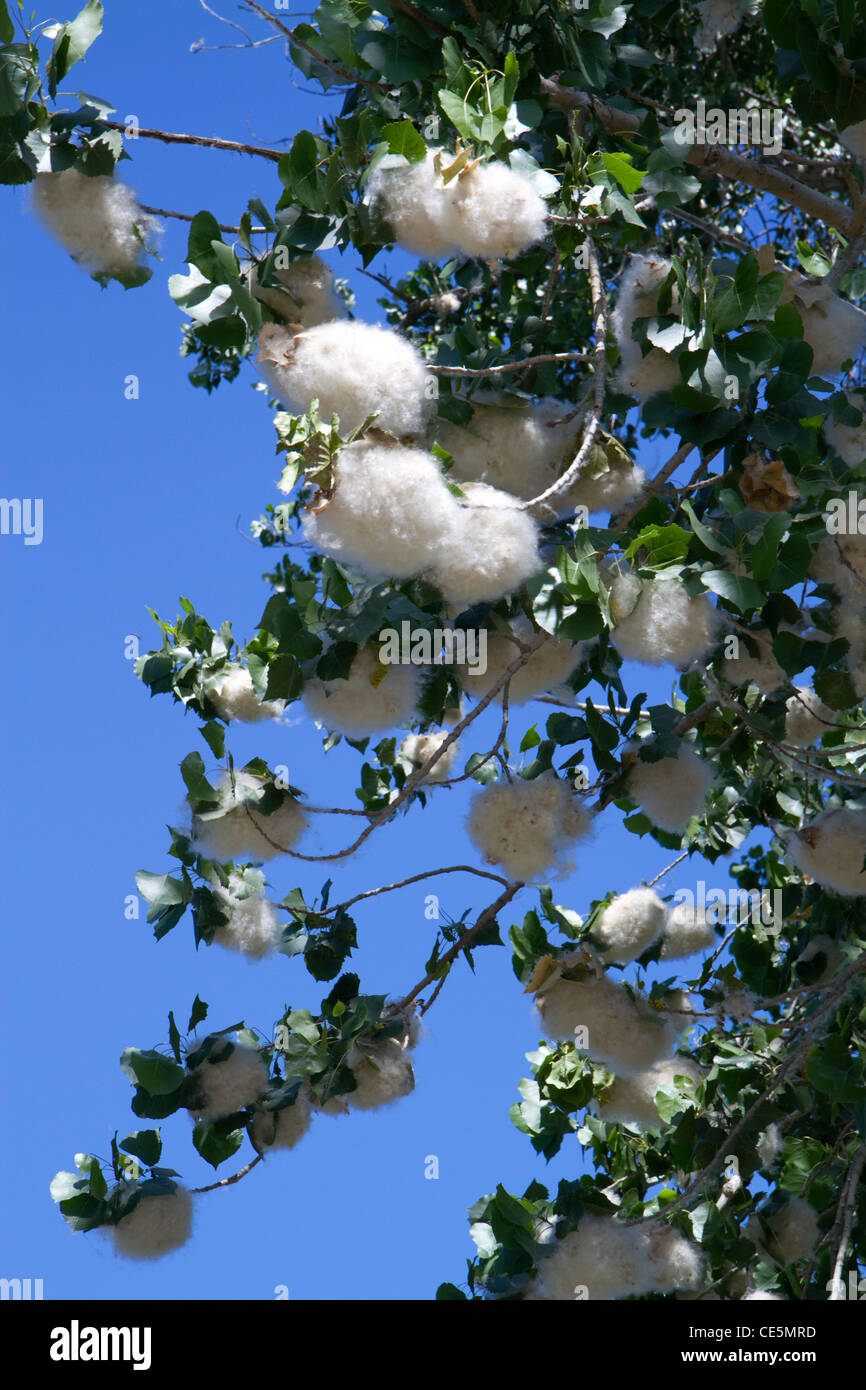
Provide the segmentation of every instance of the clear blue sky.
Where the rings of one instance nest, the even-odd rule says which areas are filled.
[[[386,1111],[317,1121],[295,1152],[275,1155],[235,1188],[198,1199],[195,1240],[165,1261],[141,1265],[118,1260],[98,1233],[72,1235],[48,1196],[49,1179],[81,1150],[108,1156],[111,1134],[138,1127],[118,1059],[123,1048],[164,1042],[168,1009],[184,1024],[194,995],[209,1001],[214,1028],[241,1018],[268,1033],[287,1002],[316,1009],[324,992],[294,959],[251,965],[217,948],[195,952],[188,922],[158,945],[145,922],[123,917],[137,868],[167,869],[165,822],[179,822],[183,787],[176,765],[193,748],[207,754],[194,721],[164,697],[151,702],[123,655],[126,634],[139,633],[143,650],[158,643],[146,606],[173,617],[183,593],[216,625],[229,616],[240,638],[251,635],[267,596],[262,553],[237,532],[278,497],[271,421],[250,369],[210,397],[190,387],[178,349],[182,319],[165,290],[169,274],[185,270],[185,229],[170,221],[153,281],[141,291],[101,290],[34,223],[26,189],[5,189],[0,249],[5,270],[3,356],[4,496],[44,498],[44,543],[26,548],[19,536],[0,539],[7,608],[3,686],[6,874],[2,1276],[43,1278],[46,1298],[268,1299],[284,1284],[294,1299],[428,1298],[442,1279],[460,1281],[472,1247],[464,1209],[498,1182],[520,1192],[533,1176],[551,1184],[580,1170],[576,1140],[547,1168],[507,1116],[539,1035],[505,949],[478,952],[478,977],[456,968],[427,1020],[427,1035],[415,1054],[417,1091]],[[301,89],[276,42],[258,50],[190,54],[193,41],[231,42],[231,35],[190,0],[146,8],[107,0],[106,31],[71,84],[106,98],[147,126],[264,143],[314,126],[330,103]],[[461,862],[473,853],[462,831],[469,789],[437,792],[427,812],[413,811],[338,869],[276,862],[269,875],[275,897],[300,884],[312,896],[331,871],[339,898],[434,865]],[[205,208],[232,224],[254,194],[271,206],[280,192],[275,167],[246,157],[139,141],[121,172],[147,204],[191,212]],[[421,977],[435,928],[424,916],[424,894],[437,890],[446,913],[482,908],[494,894],[457,875],[377,900],[356,910],[362,947],[352,961],[368,991],[403,994]],[[256,754],[289,764],[291,777],[318,804],[352,804],[358,756],[341,748],[324,759],[316,729],[303,723],[232,730],[230,745],[241,762]],[[554,896],[578,911],[613,887],[623,891],[660,872],[670,854],[621,830],[613,810],[577,873]],[[165,1161],[192,1187],[214,1179],[191,1145],[183,1114],[164,1123]],[[342,263],[355,288],[359,317],[380,318],[374,287]],[[666,670],[630,683],[666,699],[675,676]],[[536,900],[528,890],[501,920],[503,934]],[[662,890],[696,883],[698,862],[670,877]],[[317,824],[312,844],[324,850],[342,842]],[[124,399],[124,377],[140,378],[140,400]],[[723,865],[703,873],[711,886],[728,887]],[[425,1158],[438,1155],[440,1178],[424,1179]],[[514,747],[533,717],[527,710],[515,721]]]

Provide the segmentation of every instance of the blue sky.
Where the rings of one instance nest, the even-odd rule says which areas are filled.
[[[476,978],[461,964],[427,1017],[427,1033],[415,1055],[417,1091],[386,1111],[317,1121],[295,1152],[275,1155],[235,1188],[198,1199],[194,1241],[152,1266],[119,1261],[99,1234],[71,1235],[49,1197],[48,1181],[81,1150],[108,1156],[111,1134],[138,1128],[118,1059],[125,1046],[163,1043],[169,1008],[184,1022],[195,994],[210,1002],[209,1024],[221,1028],[239,1018],[268,1033],[286,1003],[315,1009],[325,992],[294,959],[252,965],[216,948],[195,952],[188,922],[157,945],[146,922],[123,916],[137,868],[166,869],[167,823],[179,823],[183,786],[176,766],[192,748],[207,754],[193,721],[167,699],[150,700],[124,657],[125,638],[138,633],[144,651],[157,640],[146,606],[173,618],[182,593],[215,625],[229,617],[239,638],[251,635],[266,600],[264,555],[238,532],[278,496],[271,421],[250,369],[210,397],[190,387],[178,349],[182,319],[165,290],[168,275],[185,269],[186,229],[168,221],[155,277],[143,290],[99,289],[35,224],[25,189],[7,189],[0,237],[8,326],[2,342],[7,496],[44,499],[44,542],[25,548],[21,536],[0,538],[9,637],[3,672],[6,882],[4,1103],[2,1276],[43,1278],[46,1298],[268,1299],[284,1284],[293,1299],[428,1298],[443,1279],[460,1280],[472,1248],[464,1209],[499,1181],[519,1192],[534,1176],[551,1184],[580,1170],[576,1139],[548,1168],[510,1123],[508,1111],[539,1035],[505,949],[481,950]],[[189,53],[193,41],[231,42],[231,34],[190,1],[146,9],[107,0],[106,31],[71,84],[108,99],[144,125],[262,143],[289,137],[335,104],[301,89],[277,42],[254,51]],[[310,898],[331,874],[335,900],[435,865],[478,860],[461,830],[470,791],[442,791],[339,866],[272,864],[273,896],[301,884]],[[121,171],[146,204],[190,212],[206,208],[232,224],[254,194],[272,206],[280,191],[275,166],[241,156],[140,141]],[[454,875],[378,899],[356,909],[361,945],[352,962],[368,991],[403,995],[422,975],[436,925],[424,918],[425,894],[438,891],[444,913],[478,912],[494,896],[476,880]],[[229,742],[237,761],[260,755],[289,765],[291,778],[318,804],[351,805],[359,758],[342,747],[324,758],[316,729],[302,722],[233,730]],[[623,891],[658,873],[673,855],[622,830],[609,810],[590,852],[555,898],[579,911],[613,887]],[[192,1148],[185,1115],[164,1122],[165,1161],[195,1187],[214,1177]],[[358,316],[376,320],[375,287],[335,257],[355,288]],[[675,674],[638,672],[626,687],[666,699]],[[501,919],[502,933],[536,902],[527,890]],[[663,890],[696,884],[698,861],[666,879]],[[321,853],[344,842],[317,824],[311,845]],[[124,399],[124,379],[139,377],[139,400]],[[399,271],[405,258],[385,255],[374,268]],[[525,710],[515,723],[514,747],[534,716]],[[712,886],[728,886],[721,866],[703,873]],[[439,1180],[424,1179],[428,1155],[439,1157]]]

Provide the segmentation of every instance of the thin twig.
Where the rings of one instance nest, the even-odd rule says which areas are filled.
[[[840,1204],[844,1213],[841,1236],[834,1264],[830,1296],[828,1301],[840,1301],[845,1299],[846,1293],[842,1278],[842,1269],[847,1252],[853,1224],[857,1190],[866,1160],[866,1143],[858,1151],[849,1169]]]
[[[275,26],[289,41],[291,45],[305,52],[320,64],[350,85],[360,84],[377,90],[390,91],[400,84],[381,83],[351,72],[323,56],[310,46],[307,41],[298,37],[297,33],[287,26],[275,15],[269,12],[255,0],[243,0],[244,4],[267,22]]]
[[[455,958],[469,946],[480,933],[514,897],[524,885],[522,880],[509,885],[496,901],[483,910],[473,927],[463,934],[459,941],[445,953],[437,963],[433,971],[429,972],[412,990],[409,994],[393,1007],[398,1011],[403,1010],[430,984],[439,979],[444,967],[448,967]]]
[[[541,363],[554,362],[587,362],[591,360],[590,355],[582,351],[573,351],[539,355],[521,360],[480,369],[474,369],[458,366],[452,366],[437,364],[427,364],[427,370],[436,375],[449,375],[476,378],[524,370]]]
[[[511,882],[499,875],[467,865],[455,865],[447,867],[429,870],[411,876],[403,880],[360,893],[340,904],[325,909],[322,915],[345,910],[356,903],[363,900],[399,889],[412,884],[435,876],[459,872],[464,872],[496,881],[505,886]]]
[[[207,1186],[191,1189],[192,1193],[198,1194],[205,1193],[233,1185],[244,1177],[262,1161],[263,1155],[259,1154],[234,1174]]]
[[[141,210],[151,215],[172,218],[189,222],[193,222],[193,215],[175,211],[149,206],[141,204]],[[241,229],[237,226],[217,223],[217,225],[221,231],[238,234]],[[250,234],[265,234],[267,230],[263,227],[250,227]]]
[[[224,150],[231,152],[243,153],[264,158],[278,163],[282,156],[280,152],[264,147],[216,138],[170,132],[153,128],[136,127],[136,137],[151,138],[167,143],[187,144]],[[95,126],[126,132],[129,124],[102,119],[94,123]]]

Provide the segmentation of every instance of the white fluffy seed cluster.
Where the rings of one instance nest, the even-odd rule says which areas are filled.
[[[265,861],[273,858],[292,847],[306,827],[307,819],[297,800],[285,792],[281,804],[268,815],[256,810],[255,800],[246,800],[244,795],[254,790],[263,791],[265,786],[262,780],[248,773],[234,772],[234,789],[229,774],[223,774],[217,786],[229,807],[225,814],[212,819],[194,815],[192,823],[192,839],[204,853],[221,862],[234,861],[245,856]]]
[[[794,694],[786,702],[785,741],[795,746],[804,748],[812,745],[835,725],[835,715],[820,699],[814,690],[804,687],[797,687]]]
[[[336,487],[327,503],[313,503],[303,515],[304,536],[315,548],[349,566],[356,566],[372,577],[407,578],[436,566],[443,536],[460,524],[463,515],[433,456],[425,451],[360,441],[340,450],[336,460]]]
[[[336,462],[336,489],[327,503],[312,503],[303,517],[305,536],[314,546],[344,563],[357,565],[372,577],[404,578],[423,573],[440,588],[446,601],[462,608],[481,602],[496,601],[521,586],[540,566],[538,525],[508,494],[483,484],[466,484],[464,505],[448,489],[433,456],[418,450],[359,442],[339,451]]]
[[[260,960],[275,950],[279,940],[279,920],[275,906],[262,895],[256,894],[244,897],[238,897],[231,893],[231,884],[228,890],[219,890],[216,895],[220,906],[231,914],[229,922],[215,929],[213,941],[221,947],[235,951],[251,960]]]
[[[530,782],[518,777],[512,782],[503,781],[489,784],[474,795],[467,823],[469,837],[488,863],[501,865],[510,878],[529,881],[550,871],[565,872],[568,867],[563,858],[573,844],[588,835],[593,818],[574,797],[567,783],[546,772]]]
[[[770,695],[787,683],[788,678],[774,657],[772,649],[772,639],[769,633],[751,633],[758,647],[758,654],[753,656],[743,639],[738,639],[739,650],[737,656],[725,657],[721,663],[721,674],[732,687],[753,683],[761,693]]]
[[[442,535],[436,562],[430,572],[430,577],[440,590],[445,601],[462,609],[483,602],[494,602],[517,589],[541,567],[538,526],[528,512],[519,510],[519,504],[507,494],[481,483],[469,483],[463,488],[468,504],[459,507],[455,524]]]
[[[849,406],[861,412],[863,418],[859,425],[849,426],[828,417],[824,424],[824,432],[828,442],[844,463],[853,466],[863,462],[866,457],[866,403],[862,394],[846,392],[846,399]]]
[[[415,765],[417,771],[437,750],[448,736],[448,729],[422,735],[416,734],[407,735],[400,747],[400,754]],[[425,782],[434,783],[448,780],[458,751],[458,741],[454,740],[445,751],[437,762],[424,778]]]
[[[437,420],[435,431],[438,443],[453,456],[452,478],[458,482],[483,482],[524,500],[540,495],[561,474],[566,455],[573,456],[576,448],[576,431],[573,419],[574,405],[552,398],[544,398],[532,403],[513,397],[485,391],[476,393],[470,401],[474,409],[471,421],[465,427],[443,420]],[[552,497],[551,506],[557,507],[561,499]]]
[[[550,1039],[574,1042],[579,1050],[611,1067],[617,1074],[632,1075],[646,1071],[657,1063],[672,1056],[681,1027],[674,1024],[670,1017],[662,1017],[640,999],[633,999],[626,989],[601,973],[584,982],[559,977],[538,995],[538,1004],[545,1033]]]
[[[611,614],[615,623],[610,637],[623,658],[651,665],[672,664],[681,670],[703,657],[715,643],[719,623],[718,612],[704,593],[690,598],[684,585],[675,578],[643,580],[633,572],[627,571],[614,578],[610,592]]]
[[[670,1228],[650,1234],[644,1228],[627,1225],[611,1217],[586,1212],[577,1228],[552,1245],[551,1253],[540,1261],[536,1295],[548,1300],[567,1301],[588,1297],[589,1301],[609,1300],[647,1293],[698,1288],[704,1277],[704,1258],[699,1248]]]
[[[857,358],[866,344],[866,315],[849,301],[841,298],[822,284],[818,285],[811,284],[796,271],[780,267],[785,279],[785,286],[781,298],[781,303],[792,303],[800,315],[803,325],[804,340],[813,350],[812,373],[823,376],[834,376],[838,374],[844,361]]]
[[[111,1228],[115,1252],[119,1255],[137,1260],[150,1260],[157,1259],[183,1246],[190,1238],[192,1231],[193,1203],[190,1191],[178,1186],[174,1192],[142,1196],[136,1206]]]
[[[820,954],[824,955],[826,963],[821,975],[816,982],[822,983],[832,977],[845,961],[845,956],[834,939],[824,933],[814,936],[797,958],[797,964],[807,964]]]
[[[327,421],[336,413],[343,435],[361,426],[367,418],[377,412],[376,427],[399,437],[423,435],[435,402],[426,394],[429,377],[423,359],[411,343],[393,331],[363,322],[326,322],[297,334],[275,324],[265,324],[260,332],[258,361],[261,374],[288,410],[299,415],[308,412],[314,399],[318,399],[320,416]]]
[[[564,683],[582,659],[584,644],[551,637],[532,653],[511,678],[509,685],[509,705],[520,705]],[[527,645],[539,634],[527,617],[520,615],[510,623],[510,632],[491,632],[488,637],[486,671],[482,674],[465,667],[458,668],[457,677],[462,689],[479,700],[522,653],[518,642]],[[502,702],[501,693],[496,700]]]
[[[473,417],[465,427],[439,420],[436,426],[437,442],[453,456],[452,478],[457,482],[482,481],[526,501],[542,494],[560,478],[578,450],[573,405],[550,397],[531,402],[490,392],[478,392],[472,397]],[[569,515],[580,505],[589,512],[614,511],[633,499],[645,484],[645,474],[612,437],[606,443],[593,446],[585,463],[569,485],[539,506],[539,514],[556,517]]]
[[[257,1110],[250,1127],[251,1141],[259,1151],[275,1149],[291,1150],[309,1130],[312,1119],[312,1110],[308,1086],[302,1084],[292,1105],[275,1111]]]
[[[617,896],[604,910],[594,928],[592,934],[604,956],[605,963],[626,964],[643,954],[660,936],[665,925],[667,910],[665,903],[651,888],[638,888]]]
[[[768,1169],[772,1167],[782,1148],[782,1136],[777,1124],[771,1122],[760,1136],[756,1148],[757,1154],[762,1167]]]
[[[406,1096],[415,1088],[414,1072],[409,1058],[398,1040],[390,1039],[382,1043],[354,1045],[346,1057],[346,1065],[350,1068],[357,1084],[356,1089],[342,1097],[350,1109],[367,1110],[380,1108]]]
[[[58,173],[39,173],[33,183],[33,206],[40,221],[77,262],[93,273],[109,275],[130,275],[138,268],[144,248],[142,237],[145,233],[152,236],[157,228],[155,222],[143,213],[132,190],[113,176],[103,175],[89,177],[73,167]]]
[[[656,826],[672,833],[681,833],[692,816],[701,814],[714,780],[711,766],[688,747],[681,745],[676,758],[665,757],[653,762],[637,760],[629,772],[627,782],[627,791]],[[631,745],[631,751],[636,751],[637,745]]]
[[[208,1057],[190,1070],[189,1075],[196,1082],[197,1098],[192,1112],[197,1120],[210,1121],[229,1115],[253,1105],[268,1083],[268,1069],[258,1050],[248,1044],[235,1042],[230,1054],[223,1061],[213,1061]]]
[[[716,942],[713,925],[706,912],[686,903],[677,903],[668,910],[662,939],[661,960],[683,959],[710,949]]]
[[[454,155],[441,149],[429,149],[425,159],[412,164],[402,156],[389,156],[377,166],[367,188],[367,197],[376,214],[388,224],[398,244],[414,253],[434,260],[457,251],[473,257],[510,259],[545,237],[547,222],[547,207],[527,176],[499,161],[467,164],[457,176],[446,180],[442,173],[455,163]]]
[[[384,731],[413,718],[419,690],[418,668],[412,665],[381,665],[375,647],[366,646],[359,649],[350,666],[347,678],[323,681],[316,678],[309,680],[304,687],[302,698],[307,713],[327,729],[357,738]]]
[[[840,141],[857,159],[862,160],[866,159],[866,121],[861,121],[842,130],[839,137]]]
[[[676,1078],[686,1078],[687,1083],[697,1084],[702,1080],[699,1070],[689,1059],[678,1055],[660,1062],[646,1071],[630,1076],[617,1076],[599,1106],[599,1115],[606,1121],[620,1123],[639,1130],[661,1127],[663,1123],[655,1102],[655,1096],[664,1086],[688,1090],[688,1084],[683,1088]]]
[[[853,535],[831,535],[821,542],[812,557],[809,569],[809,576],[820,583],[833,585],[842,597],[854,597],[861,606],[866,599],[866,536]]]
[[[221,717],[227,721],[254,722],[278,718],[284,711],[285,701],[260,701],[255,692],[248,668],[237,666],[231,669],[219,685],[209,691],[210,698]]]
[[[866,895],[866,873],[862,872],[866,854],[866,813],[845,807],[825,809],[806,826],[792,835],[787,842],[788,853],[798,869],[823,887],[842,896],[855,897]]]
[[[275,269],[273,278],[279,282],[277,286],[266,288],[259,284],[257,266],[251,265],[249,273],[250,291],[261,301],[268,305],[282,321],[308,329],[346,317],[346,304],[335,291],[333,274],[328,266],[317,256],[297,258],[286,269]]]
[[[659,293],[672,268],[672,262],[653,253],[632,258],[621,279],[617,301],[610,318],[611,328],[620,350],[616,382],[619,389],[634,395],[641,401],[660,391],[669,390],[681,380],[677,360],[659,348],[653,346],[646,356],[642,355],[640,344],[632,338],[632,328],[637,319],[655,317],[658,313]],[[675,314],[678,308],[678,294],[674,286],[670,311]]]
[[[736,31],[747,17],[756,13],[758,8],[758,0],[703,0],[697,7],[701,21],[701,26],[696,35],[696,45],[701,52],[712,52],[716,47],[717,39],[722,38]]]
[[[812,1207],[803,1198],[792,1198],[767,1222],[772,1238],[771,1250],[783,1266],[787,1266],[805,1258],[812,1253],[818,1241],[819,1231],[817,1216]]]

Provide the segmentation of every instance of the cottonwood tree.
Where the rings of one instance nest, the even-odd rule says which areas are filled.
[[[93,0],[70,22],[31,26],[11,4],[0,4],[0,162],[5,182],[32,185],[32,211],[97,281],[146,281],[159,210],[140,206],[124,180],[130,137],[232,150],[272,164],[282,192],[275,204],[253,197],[232,228],[193,208],[161,213],[189,219],[188,272],[171,275],[192,385],[210,392],[253,375],[272,407],[283,480],[253,529],[272,567],[264,614],[247,643],[187,602],[136,669],[145,686],[198,717],[203,744],[181,763],[190,814],[167,848],[175,867],[138,875],[157,939],[191,916],[195,943],[257,957],[282,953],[328,988],[320,1010],[287,1010],[271,1037],[216,1028],[197,998],[183,1036],[172,1012],[167,1043],[123,1053],[135,1117],[148,1122],[188,1109],[195,1149],[216,1168],[247,1148],[227,1187],[331,1114],[396,1102],[415,1085],[410,1053],[450,973],[509,929],[516,980],[535,999],[544,1036],[511,1117],[543,1159],[566,1145],[587,1170],[551,1193],[537,1180],[519,1196],[494,1185],[470,1212],[478,1257],[439,1297],[807,1299],[849,1298],[866,1255],[864,1025],[866,815],[861,778],[866,661],[866,547],[860,513],[866,442],[860,370],[866,288],[866,16],[853,0],[547,3],[537,0],[324,2],[304,24],[253,0],[240,4],[241,46],[276,41],[307,82],[343,96],[341,113],[280,149],[154,129],[125,130],[108,103],[83,93],[69,110],[57,90],[100,31],[103,7]],[[372,837],[444,796],[468,811],[465,859],[406,882],[469,874],[490,881],[490,905],[426,942],[417,982],[360,979],[347,967],[371,901],[395,883],[335,903],[320,883]],[[162,1157],[159,1129],[143,1127],[112,1146],[112,1172],[86,1154],[52,1188],[72,1230],[106,1227],[123,1255],[154,1258],[188,1239],[196,1199]],[[548,881],[617,826],[658,843],[660,859],[718,865],[750,911],[662,900],[652,884],[616,883],[603,901],[557,903]],[[268,723],[289,707],[358,753],[358,805],[320,809],[285,776]],[[317,255],[336,246],[380,284],[388,329],[351,317],[351,293]],[[444,641],[488,634],[488,671],[433,660]],[[238,768],[230,755],[236,721],[261,721],[261,756]],[[651,704],[640,687],[641,665],[679,672],[671,701]],[[383,659],[385,629],[427,646],[426,665]],[[376,266],[395,242],[419,260],[395,285]],[[650,477],[635,459],[641,439],[666,441],[669,460]],[[311,854],[303,837],[313,818],[338,826],[330,853]],[[298,885],[269,893],[263,863]],[[490,747],[478,731],[489,708],[499,727]]]

